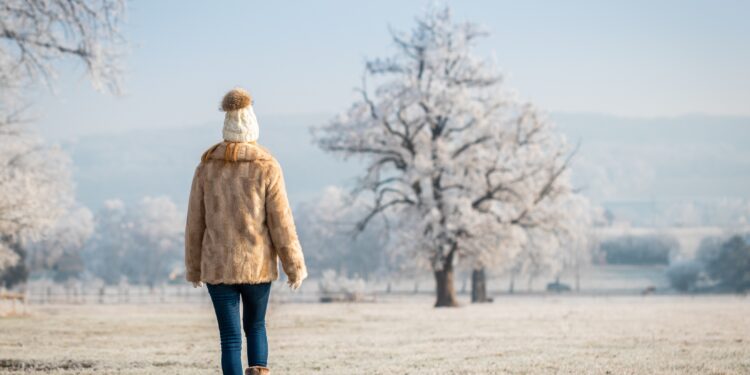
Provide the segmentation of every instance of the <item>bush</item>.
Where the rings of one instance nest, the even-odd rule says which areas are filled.
[[[337,275],[336,271],[330,269],[323,272],[322,277],[319,282],[319,290],[321,294],[321,302],[348,301],[346,302],[362,301],[365,287],[365,282],[360,278],[351,279],[344,276]]]
[[[729,291],[744,292],[750,290],[750,243],[747,237],[734,236],[727,240],[716,237],[710,237],[703,240],[696,254],[695,260],[682,262],[674,264],[667,269],[667,276],[673,288],[680,291],[690,291],[698,289],[698,283],[703,279],[709,282],[703,290],[716,292]]]
[[[715,280],[723,287],[740,292],[750,290],[750,244],[740,236],[734,236],[722,244],[718,251],[706,260],[706,269],[710,277]]]
[[[703,266],[700,262],[690,260],[692,261],[683,261],[672,264],[667,270],[667,277],[669,280],[671,286],[675,289],[682,292],[686,292],[694,290],[700,278]]]

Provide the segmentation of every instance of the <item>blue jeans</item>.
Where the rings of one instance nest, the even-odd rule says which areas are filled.
[[[239,301],[241,296],[243,305],[242,324],[247,340],[248,366],[267,366],[268,350],[265,321],[266,310],[270,292],[271,282],[259,284],[206,284],[213,304],[219,326],[222,352],[221,361],[223,375],[243,375],[243,370],[241,360],[242,338],[240,322]]]

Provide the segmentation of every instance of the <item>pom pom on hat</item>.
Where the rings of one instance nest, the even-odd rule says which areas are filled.
[[[239,110],[249,106],[252,104],[252,98],[249,93],[245,90],[241,88],[236,88],[229,91],[224,97],[221,104],[221,111],[227,112]]]
[[[252,99],[249,93],[245,90],[241,88],[234,88],[227,93],[224,97],[221,104],[221,108],[225,113],[224,125],[222,132],[225,141],[234,142],[254,142],[258,139],[259,133],[259,129],[257,119],[252,106]]]

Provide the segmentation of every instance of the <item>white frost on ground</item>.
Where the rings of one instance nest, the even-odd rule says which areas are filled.
[[[541,297],[499,297],[493,304],[464,306],[456,309],[433,309],[429,298],[394,299],[358,304],[274,303],[269,309],[270,365],[274,374],[487,374],[504,373],[521,374],[554,373],[577,374],[706,374],[710,373],[739,374],[750,372],[750,298],[730,296],[682,297]],[[60,305],[30,306],[32,316],[0,319],[0,374],[35,373],[77,374],[220,374],[218,334],[210,304],[189,304],[115,305]]]

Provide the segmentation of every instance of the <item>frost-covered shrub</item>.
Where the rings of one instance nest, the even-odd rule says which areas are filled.
[[[703,265],[699,262],[690,260],[688,261],[683,261],[672,264],[667,270],[667,277],[669,280],[671,286],[678,291],[685,292],[694,290],[703,270]]]
[[[359,301],[363,299],[365,288],[365,282],[360,278],[349,278],[343,275],[339,275],[333,270],[327,270],[322,273],[322,277],[319,282],[319,290],[322,302],[343,301]]]

